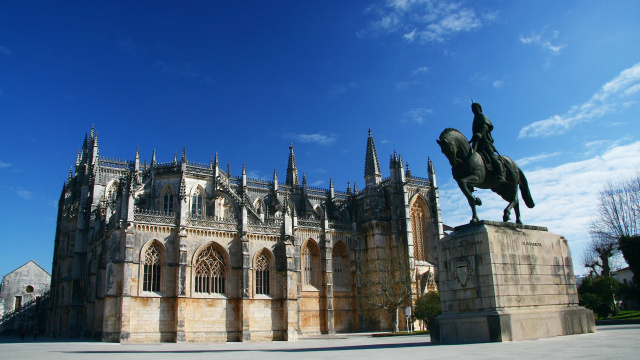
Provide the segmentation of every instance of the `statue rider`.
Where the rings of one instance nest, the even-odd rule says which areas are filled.
[[[503,167],[495,148],[493,144],[494,142],[491,132],[493,130],[493,126],[487,117],[487,116],[482,113],[482,109],[480,103],[472,103],[471,107],[474,117],[472,128],[473,136],[469,142],[472,146],[473,150],[479,152],[486,164],[490,163],[498,183],[505,183],[506,181],[503,174]]]

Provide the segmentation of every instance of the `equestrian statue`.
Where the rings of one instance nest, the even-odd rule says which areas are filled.
[[[483,114],[480,104],[473,102],[471,106],[474,117],[472,129],[473,135],[470,141],[458,130],[451,128],[444,129],[437,141],[443,153],[448,159],[452,167],[452,174],[466,198],[472,210],[472,215],[471,223],[479,221],[475,207],[482,205],[481,199],[472,195],[474,188],[489,189],[496,193],[509,203],[503,213],[503,222],[509,221],[511,210],[515,211],[517,224],[521,224],[519,205],[518,186],[526,206],[532,209],[535,205],[530,193],[527,180],[523,172],[511,158],[497,154],[491,133],[493,126],[487,117]]]

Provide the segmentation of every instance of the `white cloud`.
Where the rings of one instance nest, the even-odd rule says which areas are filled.
[[[521,208],[523,223],[531,225],[546,226],[550,231],[563,236],[569,241],[576,273],[585,272],[580,260],[584,250],[584,244],[589,238],[589,224],[596,212],[598,193],[608,180],[627,176],[640,168],[640,141],[629,144],[610,147],[586,160],[567,163],[554,167],[544,168],[525,173],[536,207],[530,210],[522,204]],[[468,223],[471,217],[471,211],[466,200],[453,180],[449,180],[439,189],[444,222],[448,225],[455,226]],[[475,194],[482,198],[483,205],[477,208],[480,219],[500,221],[502,217],[502,211],[508,204],[497,195],[487,190],[480,190]],[[512,213],[512,220],[516,216]]]
[[[318,133],[313,134],[289,134],[284,137],[288,137],[293,138],[297,141],[303,143],[312,143],[320,145],[329,145],[333,144],[336,140],[336,136],[334,134],[326,135]]]
[[[495,80],[493,83],[494,88],[499,89],[503,87],[504,85],[504,81],[500,80]]]
[[[9,163],[4,162],[0,160],[0,169],[2,168],[6,168],[11,166],[11,164]]]
[[[435,41],[443,41],[456,33],[463,32],[468,32],[483,26],[482,20],[487,22],[496,20],[497,13],[491,12],[478,16],[474,10],[464,6],[462,2],[450,1],[422,0],[388,0],[385,4],[368,7],[367,12],[375,15],[377,19],[371,23],[369,29],[358,33],[361,35],[367,33],[375,33],[400,34],[405,41],[424,43]]]
[[[515,162],[519,165],[517,166],[523,167],[531,163],[546,159],[552,157],[554,157],[560,154],[560,152],[556,152],[552,153],[544,153],[537,155],[520,159]]]
[[[408,122],[407,121],[416,123],[420,125],[422,125],[425,121],[428,115],[432,113],[432,109],[430,109],[421,107],[419,108],[411,109],[404,114],[404,122]]]
[[[10,56],[14,54],[9,50],[9,49],[4,46],[0,46],[0,55]]]
[[[429,68],[427,66],[423,66],[414,70],[411,75],[414,76],[427,73],[429,72]]]
[[[553,135],[560,135],[579,124],[609,114],[619,111],[633,104],[632,99],[640,87],[640,62],[632,67],[623,71],[612,80],[607,83],[595,94],[586,102],[580,105],[573,105],[564,115],[555,115],[547,119],[535,122],[522,128],[519,134],[519,138],[536,137],[547,137]]]
[[[34,198],[34,193],[23,188],[19,187],[15,189],[14,190],[14,191],[18,197],[19,197],[26,200],[30,200]]]
[[[561,51],[567,45],[561,44],[552,44],[551,40],[557,40],[558,36],[558,31],[554,31],[551,39],[544,37],[544,30],[542,34],[538,34],[534,32],[528,37],[521,35],[519,39],[521,43],[528,45],[536,45],[540,46],[543,50],[548,50],[555,55],[559,55]]]
[[[418,82],[416,81],[408,81],[404,82],[400,82],[396,83],[396,88],[399,90],[405,90],[410,88],[418,84]]]

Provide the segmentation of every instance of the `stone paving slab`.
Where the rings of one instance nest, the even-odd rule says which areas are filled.
[[[343,334],[332,337],[318,337],[291,342],[208,343],[120,344],[85,341],[66,341],[41,337],[36,341],[30,339],[22,341],[15,337],[0,337],[0,359],[36,359],[41,360],[74,359],[115,359],[119,360],[204,359],[264,360],[311,359],[440,359],[537,359],[638,359],[640,355],[640,325],[598,326],[598,332],[591,334],[567,336],[535,340],[498,343],[455,345],[430,345],[429,335],[388,337],[372,337],[368,334],[349,335]]]

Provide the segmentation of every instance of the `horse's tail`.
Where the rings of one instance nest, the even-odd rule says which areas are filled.
[[[522,197],[527,207],[532,208],[536,205],[535,204],[533,200],[529,189],[528,182],[522,170],[518,168],[519,178],[519,186]]]

